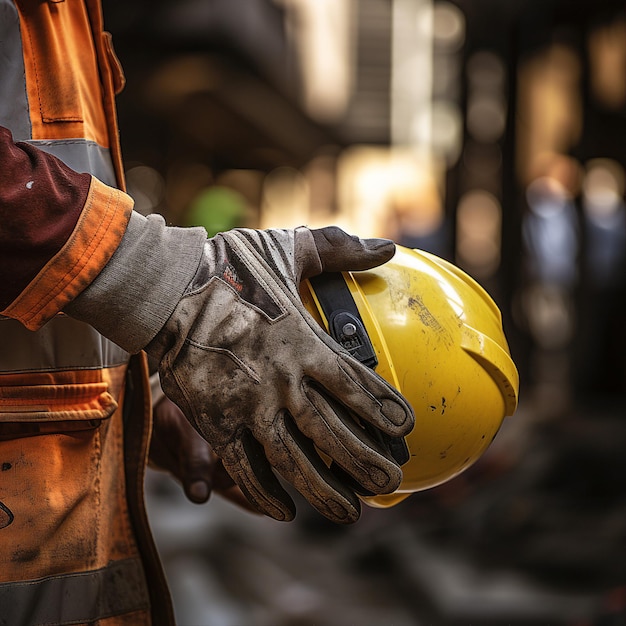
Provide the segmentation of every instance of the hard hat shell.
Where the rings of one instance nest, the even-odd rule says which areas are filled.
[[[353,298],[377,357],[376,372],[402,393],[413,408],[416,416],[415,427],[405,439],[410,459],[402,466],[403,480],[398,490],[391,494],[362,498],[367,504],[380,507],[393,506],[413,493],[439,485],[460,474],[481,457],[497,433],[505,416],[512,415],[517,407],[519,380],[503,331],[501,314],[493,300],[479,284],[453,264],[426,252],[398,246],[394,258],[382,266],[366,271],[344,273],[343,277]],[[312,285],[306,280],[302,286],[301,295],[306,308],[322,326],[329,330],[328,322]]]

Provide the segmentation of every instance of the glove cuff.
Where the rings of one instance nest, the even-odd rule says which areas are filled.
[[[109,262],[95,280],[75,299],[64,308],[66,313],[93,326],[101,333],[131,353],[138,352],[146,346],[166,323],[198,268],[207,236],[205,229],[167,227],[163,218],[158,215],[143,216],[133,211],[126,231],[118,248]]]

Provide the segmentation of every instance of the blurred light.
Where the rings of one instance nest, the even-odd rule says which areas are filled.
[[[216,185],[201,190],[191,203],[186,214],[186,226],[201,226],[205,228],[209,236],[238,227],[244,226],[247,212],[247,205],[244,196],[236,191],[227,187]]]
[[[591,69],[590,76],[592,91],[597,100],[612,109],[617,109],[626,103],[626,55],[626,22],[622,19],[596,29],[591,34],[589,40],[589,56]]]
[[[433,25],[434,45],[444,51],[452,52],[458,50],[463,44],[465,40],[465,19],[463,14],[460,9],[450,2],[436,2],[434,6],[433,21]]]
[[[499,266],[501,251],[501,206],[495,197],[491,194],[481,190],[476,190],[467,193],[461,198],[457,209],[457,260],[462,267],[478,278],[485,279],[493,275]]]
[[[327,215],[335,210],[336,205],[336,201],[335,197],[336,193],[336,156],[332,154],[319,154],[311,159],[306,168],[305,173],[309,184],[311,196],[311,210],[316,219],[325,214]]]
[[[392,45],[391,114],[392,144],[397,145],[409,145],[421,149],[429,149],[431,142],[431,117],[433,74],[433,11],[432,0],[393,0]]]
[[[253,217],[252,213],[257,212],[260,203],[263,181],[265,177],[265,173],[261,171],[252,169],[229,169],[221,172],[215,176],[215,184],[228,187],[240,193],[245,199],[250,210],[249,219]]]
[[[134,199],[134,209],[143,215],[147,215],[154,212],[164,200],[164,181],[162,176],[153,168],[144,165],[140,165],[131,168],[126,173],[127,192]]]
[[[553,285],[535,285],[527,290],[524,295],[524,307],[530,330],[536,342],[544,349],[553,350],[561,349],[567,346],[573,335],[575,326],[575,318],[572,300],[566,292]]]
[[[624,187],[624,170],[620,164],[610,159],[594,159],[589,162],[583,184],[582,203],[585,222],[585,262],[594,291],[606,291],[624,285],[624,270],[626,266],[626,207],[623,199]]]
[[[533,170],[536,159],[543,154],[567,154],[579,139],[582,128],[582,109],[580,81],[581,62],[574,50],[562,45],[553,45],[548,50],[536,55],[523,63],[518,74],[519,80],[517,91],[519,100],[518,107],[517,130],[518,164],[520,177],[523,184],[529,184],[537,174]]]
[[[479,95],[477,94],[470,98],[467,113],[467,124],[468,132],[477,140],[487,143],[497,141],[502,135],[504,131],[506,122],[506,111],[504,101],[500,98],[485,94]]]
[[[292,228],[308,223],[309,217],[310,197],[308,184],[303,174],[294,168],[284,167],[279,167],[268,174],[264,182],[260,224],[260,228]]]
[[[624,182],[624,171],[621,165],[615,161],[607,159],[594,159],[587,164],[587,169],[583,184],[583,207],[589,218],[600,224],[606,221],[611,222],[611,217],[623,206]]]
[[[528,171],[532,176],[529,186],[530,189],[540,189],[541,185],[537,186],[533,186],[534,181],[543,179],[553,181],[550,185],[556,190],[557,186],[561,188],[560,193],[573,197],[577,196],[580,190],[582,175],[582,169],[578,160],[565,154],[548,151],[538,152],[528,164]]]
[[[440,231],[444,221],[444,213],[436,165],[425,161],[406,157],[402,158],[397,152],[391,164],[395,171],[391,180],[388,199],[390,210],[390,221],[394,222],[395,233],[390,229],[387,234],[399,243],[408,247],[414,247],[441,254]]]
[[[468,83],[467,128],[470,135],[475,139],[487,143],[498,141],[504,132],[506,123],[506,102],[504,92],[505,73],[503,64],[499,57],[493,53],[486,51],[481,51],[472,55],[468,62],[467,71]]]
[[[432,82],[433,100],[444,99],[456,101],[460,99],[462,84],[460,73],[460,59],[455,55],[451,55],[435,54],[433,60],[433,77]]]
[[[444,158],[449,166],[455,163],[461,153],[463,123],[461,112],[458,105],[460,60],[458,52],[465,40],[465,20],[462,12],[450,2],[433,2],[429,0],[394,0],[392,107],[392,137],[394,145],[408,145],[424,151],[431,151],[438,157]]]
[[[579,229],[577,212],[572,193],[573,171],[577,171],[577,162],[570,158],[560,155],[554,155],[544,166],[544,175],[538,177],[527,187],[526,194],[529,210],[524,217],[522,225],[523,240],[526,248],[529,273],[532,279],[546,285],[554,285],[564,289],[572,289],[578,278]]]
[[[280,0],[292,10],[290,24],[293,29],[294,44],[299,47],[304,93],[304,103],[307,110],[315,119],[326,121],[336,121],[345,113],[352,88],[352,76],[353,60],[350,0]]]
[[[428,156],[418,154],[410,148],[398,148],[392,149],[364,146],[355,146],[344,152],[338,161],[338,196],[340,217],[348,228],[361,236],[386,236],[396,239],[401,238],[399,229],[405,234],[424,235],[437,228],[443,219],[443,204],[440,196],[441,164]]]
[[[425,238],[435,232],[443,223],[443,207],[440,197],[433,180],[425,180],[422,184],[405,188],[401,187],[391,193],[392,207],[395,212],[394,218],[398,220],[400,232],[397,238]]]
[[[434,152],[444,157],[448,165],[452,165],[458,158],[460,154],[462,146],[462,141],[463,123],[460,108],[454,103],[450,101],[438,101],[433,104],[432,115],[432,147]]]
[[[535,179],[528,187],[526,191],[527,202],[532,213],[542,218],[548,219],[557,215],[563,214],[571,196],[563,184],[558,180],[548,176]]]

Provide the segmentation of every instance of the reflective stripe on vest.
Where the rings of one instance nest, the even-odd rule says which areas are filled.
[[[65,162],[68,166],[76,171],[90,173],[108,186],[116,187],[116,178],[109,149],[99,146],[93,142],[82,139],[76,140],[64,140],[45,141],[27,140],[26,142],[45,152],[52,154]]]
[[[32,138],[31,127],[28,112],[28,104],[24,79],[25,74],[17,9],[11,0],[0,0],[0,82],[2,86],[3,96],[0,100],[0,125],[12,129],[15,140],[24,140]]]
[[[7,318],[0,319],[0,335],[2,339],[0,355],[0,373],[78,369],[112,367],[126,363],[129,355],[121,348],[101,335],[90,326],[63,315],[54,318],[39,331],[34,333],[26,329],[17,321]]]
[[[2,607],[0,620],[7,624],[36,626],[53,624],[57,625],[90,623],[115,615],[149,609],[149,602],[143,570],[139,559],[128,559],[114,562],[101,569],[57,577],[50,577],[38,580],[10,583],[0,583],[0,607]],[[63,598],[63,602],[59,602],[58,598]]]

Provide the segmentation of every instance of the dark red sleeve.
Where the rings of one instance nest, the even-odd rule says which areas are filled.
[[[70,236],[77,223],[89,191],[91,175],[75,173],[58,159],[26,143],[14,143],[10,131],[0,126],[0,311],[13,301],[46,264],[63,246]]]

